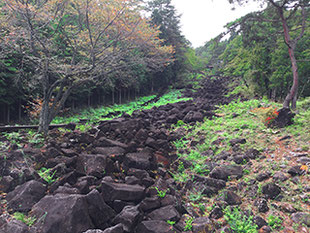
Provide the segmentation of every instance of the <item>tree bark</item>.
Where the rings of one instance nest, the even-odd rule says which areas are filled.
[[[7,104],[7,123],[11,122],[10,121],[10,106],[11,105]]]
[[[292,67],[293,79],[293,84],[283,103],[283,107],[289,108],[290,102],[292,105],[293,110],[296,106],[296,100],[298,88],[298,69],[294,51],[296,46],[297,42],[296,40],[291,40],[290,34],[289,33],[289,29],[286,18],[285,19],[284,13],[282,8],[278,7],[278,12],[281,19],[282,25],[284,32],[284,38],[285,42],[288,47],[288,50],[291,63]]]
[[[297,95],[298,87],[298,69],[296,59],[294,53],[294,49],[289,47],[289,53],[292,66],[293,78],[293,84],[289,92],[284,101],[283,106],[289,108],[290,102],[291,104],[292,109],[296,108]]]
[[[49,101],[48,99],[44,99],[42,104],[42,108],[40,113],[39,124],[39,132],[45,134],[45,136],[48,132],[50,122],[49,119],[50,118],[49,115]]]

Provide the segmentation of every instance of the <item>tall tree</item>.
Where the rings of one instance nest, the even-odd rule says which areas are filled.
[[[0,7],[1,13],[0,22],[1,44],[23,55],[23,59],[32,64],[36,69],[34,76],[40,83],[42,87],[43,102],[39,120],[39,131],[47,133],[50,123],[60,110],[73,89],[91,80],[104,80],[109,74],[141,63],[152,69],[156,70],[169,63],[172,50],[171,46],[162,46],[163,41],[158,39],[159,31],[149,25],[148,21],[140,15],[139,0],[99,0],[95,1],[89,0],[46,0],[42,1],[22,0],[4,0]]]
[[[174,6],[172,5],[171,0],[153,0],[148,3],[148,9],[151,13],[151,22],[154,26],[158,26],[160,31],[159,37],[165,41],[165,45],[173,46],[174,50],[174,62],[169,65],[163,72],[156,75],[163,76],[159,78],[162,79],[166,77],[168,84],[176,80],[184,71],[185,66],[184,64],[186,59],[185,57],[186,47],[189,45],[185,38],[182,34],[180,28],[180,17],[177,12]]]
[[[284,40],[288,48],[288,51],[291,63],[293,78],[293,83],[290,90],[285,99],[283,103],[283,107],[288,107],[291,105],[294,110],[296,107],[296,103],[298,91],[298,81],[299,83],[297,61],[295,56],[295,52],[296,46],[298,42],[302,37],[304,33],[306,26],[306,21],[307,17],[306,14],[306,10],[310,5],[309,0],[257,0],[263,3],[266,3],[270,6],[274,8],[277,19],[282,25]],[[248,2],[248,0],[229,0],[230,3],[238,2],[239,4],[243,4]],[[300,33],[293,38],[292,35],[297,29]],[[268,19],[263,19],[260,17],[257,18],[268,21]],[[291,23],[292,20],[295,23]]]

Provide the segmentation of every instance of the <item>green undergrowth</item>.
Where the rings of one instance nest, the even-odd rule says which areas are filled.
[[[74,122],[75,123],[79,123],[80,119],[87,119],[88,123],[93,123],[105,120],[110,120],[116,117],[118,117],[125,113],[130,115],[136,110],[150,109],[156,106],[156,107],[170,103],[174,103],[182,101],[186,101],[191,98],[181,98],[181,90],[172,90],[160,97],[158,101],[152,102],[144,106],[143,106],[146,102],[150,101],[156,97],[156,95],[142,97],[134,101],[124,104],[117,104],[110,106],[105,106],[98,108],[91,108],[83,111],[78,114],[73,115],[68,117],[57,117],[53,120],[52,124],[58,124]],[[119,113],[110,117],[105,116],[112,113]],[[83,127],[80,129],[83,131]],[[87,123],[86,126],[87,129]]]
[[[179,158],[189,161],[192,165],[189,169],[181,169],[173,175],[177,181],[182,181],[187,179],[194,174],[200,174],[207,175],[209,171],[205,164],[206,159],[214,157],[224,151],[231,151],[232,147],[229,142],[231,139],[246,139],[246,143],[240,145],[241,150],[245,151],[253,148],[262,151],[267,148],[271,151],[275,149],[275,141],[280,138],[288,135],[292,137],[297,144],[296,147],[306,150],[310,140],[310,109],[308,106],[310,98],[298,102],[294,124],[282,129],[275,129],[267,127],[266,123],[260,113],[257,109],[265,109],[269,107],[279,109],[282,105],[278,103],[272,102],[265,99],[259,100],[255,99],[243,102],[238,100],[226,105],[218,106],[216,112],[217,116],[212,119],[205,119],[202,123],[198,123],[194,126],[190,126],[186,124],[182,125],[175,125],[172,130],[182,127],[186,130],[186,137],[174,142]],[[193,141],[196,146],[190,146]]]

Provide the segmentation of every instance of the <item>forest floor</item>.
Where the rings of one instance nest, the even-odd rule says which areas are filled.
[[[87,118],[92,118],[88,124],[78,124],[75,130],[69,129],[53,129],[45,140],[34,132],[5,133],[0,139],[0,192],[1,198],[0,215],[0,233],[16,232],[31,233],[60,232],[67,233],[134,232],[138,233],[195,232],[310,232],[310,103],[309,99],[299,102],[293,124],[282,128],[273,128],[269,127],[281,105],[264,99],[245,100],[230,94],[229,78],[209,77],[190,85],[182,91],[182,99],[179,90],[152,101],[156,97],[149,97],[138,102],[106,110],[89,111]],[[56,121],[66,122],[66,119],[57,118]]]

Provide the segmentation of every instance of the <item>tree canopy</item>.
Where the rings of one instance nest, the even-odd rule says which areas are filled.
[[[164,40],[160,39],[160,31],[155,27],[141,14],[140,1],[136,0],[100,0],[96,1],[86,0],[48,0],[44,1],[4,0],[1,6],[1,56],[7,57],[18,53],[19,61],[23,66],[15,67],[19,74],[23,74],[25,66],[31,66],[33,71],[30,78],[40,84],[43,98],[40,120],[40,130],[46,132],[49,124],[63,106],[73,89],[92,80],[103,82],[107,80],[110,75],[129,70],[138,65],[149,71],[158,71],[172,62],[173,47],[164,44]]]

